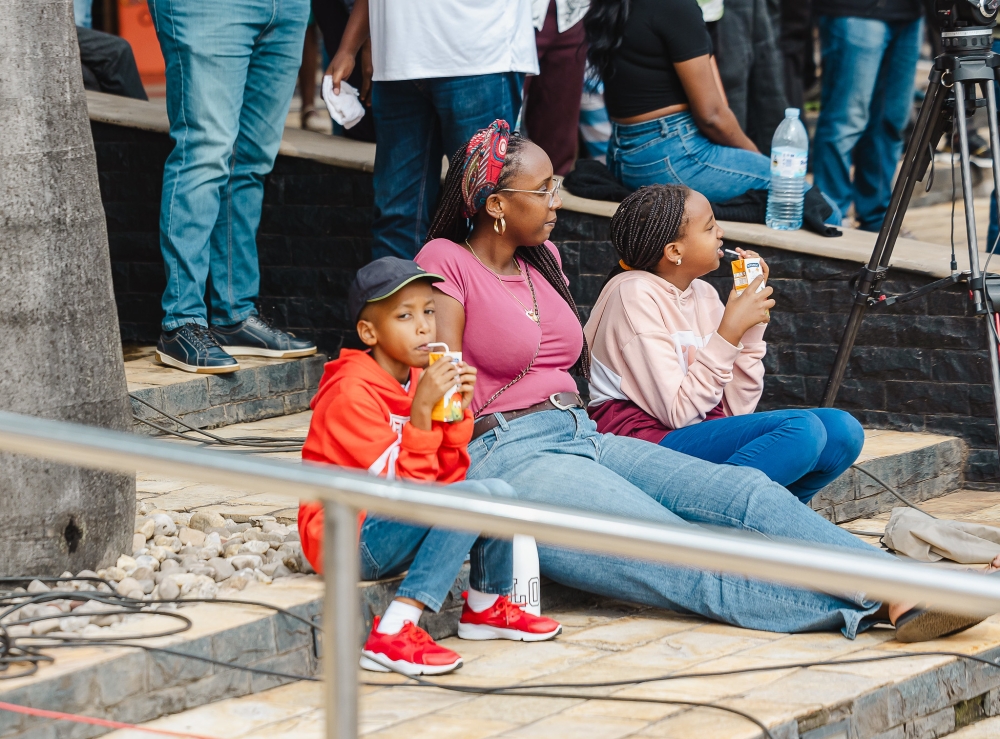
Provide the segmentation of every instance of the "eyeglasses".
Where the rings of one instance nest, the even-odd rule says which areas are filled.
[[[541,195],[549,195],[548,207],[552,207],[561,187],[562,180],[556,180],[551,190],[542,189],[540,190],[529,190],[521,189],[505,188],[495,191],[498,192],[518,192]]]

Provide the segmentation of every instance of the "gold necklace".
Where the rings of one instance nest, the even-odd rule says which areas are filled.
[[[498,273],[483,262],[478,256],[466,237],[465,244],[479,263],[493,275],[508,294],[517,302],[524,312],[527,317],[538,325],[540,320],[536,295],[530,275],[526,266],[522,271],[520,264],[516,259],[512,257],[513,264],[517,267],[519,274],[525,276],[530,291],[532,296],[533,305],[533,309],[528,309],[524,304],[506,285]]]

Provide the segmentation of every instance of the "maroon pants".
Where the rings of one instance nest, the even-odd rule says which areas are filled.
[[[564,175],[570,171],[577,155],[579,118],[587,50],[582,20],[561,34],[557,31],[556,0],[550,0],[543,29],[535,35],[541,73],[536,77],[528,77],[525,83],[526,102],[522,122],[528,136],[546,152],[551,160],[556,174]]]

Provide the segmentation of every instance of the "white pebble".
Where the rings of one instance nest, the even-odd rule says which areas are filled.
[[[66,633],[72,633],[80,631],[90,623],[90,617],[86,616],[67,616],[69,617],[60,618],[58,622],[59,631]]]
[[[175,522],[166,514],[161,513],[159,514],[153,514],[152,519],[154,522],[154,534],[171,536],[177,533],[177,528]]]
[[[138,569],[144,568],[148,569],[152,572],[158,570],[160,566],[160,560],[154,556],[148,555],[141,555],[135,558],[136,564]]]
[[[188,527],[182,527],[178,533],[178,538],[182,545],[189,545],[199,547],[204,545],[206,538],[205,533],[197,529]]]
[[[266,584],[272,584],[272,577],[258,568],[254,570],[254,575],[257,581]]]
[[[153,537],[156,525],[154,519],[146,517],[136,521],[136,525],[134,530],[135,534],[142,536],[145,541]]]
[[[125,593],[126,597],[130,598],[134,600],[142,600],[145,594],[141,587],[133,590],[127,593]]]
[[[270,542],[256,540],[254,541],[246,541],[240,548],[238,554],[249,554],[262,555],[270,549]]]
[[[26,591],[33,594],[49,592],[51,590],[50,587],[38,580],[32,580],[29,584]]]
[[[174,600],[180,596],[180,588],[173,579],[165,579],[157,587],[159,596],[161,600]]]
[[[132,592],[136,590],[142,590],[140,583],[132,577],[126,577],[119,582],[116,589],[118,594],[128,596]]]
[[[231,565],[238,570],[248,569],[252,570],[258,568],[263,564],[263,560],[259,555],[251,554],[241,554],[229,559]]]
[[[192,514],[188,525],[192,528],[204,532],[211,528],[221,528],[226,527],[226,520],[220,514],[212,512],[199,511]]]
[[[118,559],[115,566],[120,569],[124,570],[127,575],[129,574],[137,568],[136,560],[132,557],[127,555],[121,555]]]
[[[162,546],[153,546],[148,550],[148,554],[159,562],[161,563],[167,560],[169,554],[172,553],[170,549]]]
[[[126,572],[122,569],[116,566],[107,568],[106,572],[105,579],[110,580],[118,583],[126,577]]]

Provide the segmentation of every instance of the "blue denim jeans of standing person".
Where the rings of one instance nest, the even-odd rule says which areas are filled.
[[[822,488],[840,476],[859,457],[864,441],[864,429],[851,415],[838,409],[820,408],[805,410],[782,410],[719,418],[671,431],[659,445],[715,464],[727,464],[758,469],[806,504]]]
[[[376,151],[373,180],[374,191],[373,260],[387,255],[411,260],[423,245],[440,189],[442,156],[451,157],[478,131],[498,119],[505,119],[513,130],[521,107],[521,92],[525,74],[510,72],[493,74],[414,80],[373,82],[372,105],[376,135]]]
[[[1000,244],[998,244],[998,236],[1000,236],[1000,217],[998,217],[996,198],[996,192],[994,191],[990,199],[990,213],[986,244],[980,244],[980,248],[984,251],[988,252],[993,251],[1000,251]],[[992,43],[992,51],[1000,55],[1000,40],[994,40]],[[1000,85],[995,83],[994,88],[997,99],[1000,100]],[[986,177],[992,177],[992,172],[984,172]]]
[[[729,527],[774,538],[786,538],[877,557],[890,557],[822,518],[758,470],[709,463],[645,441],[597,433],[595,424],[582,409],[536,412],[509,422],[498,416],[499,426],[471,442],[469,479],[499,478],[511,483],[521,501],[567,507],[592,513],[674,525],[708,525]],[[749,628],[783,633],[839,630],[850,639],[869,624],[862,621],[880,607],[860,592],[831,595],[732,575],[579,551],[539,544],[540,573],[557,582],[600,595],[656,607],[699,614],[707,618]]]
[[[701,193],[712,202],[723,202],[753,189],[767,189],[770,184],[770,159],[763,154],[713,143],[702,134],[690,113],[680,112],[661,118],[634,124],[613,123],[607,154],[607,165],[618,181],[632,190],[650,184],[681,184]]]
[[[260,279],[255,237],[261,217],[264,177],[273,168],[301,61],[305,30],[310,10],[309,0],[243,0],[235,4],[208,0],[149,0],[149,7],[166,64],[167,110],[174,147],[165,163],[160,218],[160,241],[168,282],[162,299],[164,331],[189,323],[232,325],[254,314]],[[204,298],[209,274],[211,313],[209,317]]]
[[[512,591],[512,544],[510,540],[484,538],[477,534],[407,523],[368,515],[363,523],[360,534],[361,580],[372,580],[393,576],[409,570],[396,592],[396,596],[417,600],[436,612],[440,609],[468,554],[470,561],[470,586],[480,592],[505,595]],[[478,494],[485,497],[516,498],[516,493],[508,484],[500,480],[487,479],[457,483],[449,488]]]
[[[902,153],[903,133],[913,105],[915,74],[922,36],[922,20],[892,23],[867,18],[819,16],[823,77],[820,114],[814,138],[813,165],[815,185],[834,200],[844,214],[853,201],[859,228],[871,231],[879,230],[888,207],[896,167]],[[854,183],[850,180],[852,163],[854,167]]]

